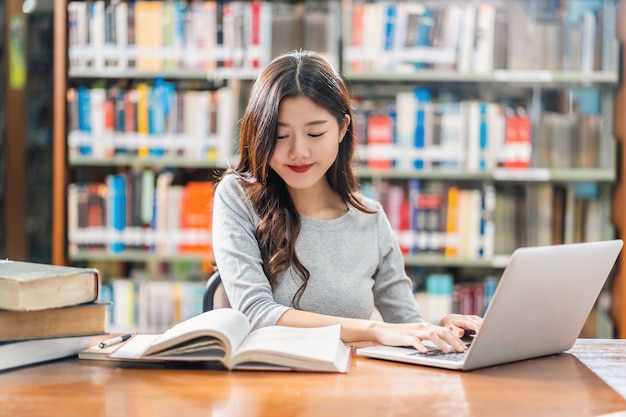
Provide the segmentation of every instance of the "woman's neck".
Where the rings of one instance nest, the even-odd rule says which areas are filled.
[[[346,213],[348,209],[346,204],[337,192],[331,189],[328,183],[324,182],[315,187],[304,190],[298,189],[289,189],[290,196],[298,213],[304,216],[319,220],[331,220],[339,217]]]

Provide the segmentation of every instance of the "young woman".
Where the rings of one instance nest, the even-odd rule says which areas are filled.
[[[411,281],[405,272],[402,254],[381,205],[359,194],[359,185],[351,166],[355,145],[352,113],[347,89],[340,75],[326,59],[314,52],[300,51],[279,56],[266,67],[255,82],[240,127],[240,158],[236,167],[226,172],[216,189],[213,212],[213,247],[216,262],[231,305],[246,314],[254,328],[271,325],[310,327],[340,324],[343,342],[370,341],[388,345],[412,346],[425,353],[424,340],[430,340],[446,352],[466,350],[460,338],[466,331],[477,332],[483,319],[477,316],[448,315],[437,326],[423,321],[413,296]],[[376,307],[384,321],[370,320]]]

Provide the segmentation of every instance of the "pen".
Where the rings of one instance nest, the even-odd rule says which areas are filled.
[[[118,336],[104,341],[98,344],[98,348],[103,348],[123,342],[129,339],[132,335],[133,334],[127,334],[119,336]]]

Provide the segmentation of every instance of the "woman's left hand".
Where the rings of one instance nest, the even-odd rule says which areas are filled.
[[[475,333],[479,330],[483,320],[480,316],[473,315],[449,314],[442,318],[438,325],[442,326],[447,327],[460,337],[461,337],[468,331],[471,333]]]

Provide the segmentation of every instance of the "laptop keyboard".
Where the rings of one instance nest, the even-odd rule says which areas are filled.
[[[423,354],[419,352],[411,353],[411,355],[423,355],[429,357],[435,357],[451,361],[457,362],[461,362],[465,360],[466,355],[467,351],[463,352],[458,352],[446,353],[439,349],[431,349],[427,354]]]

